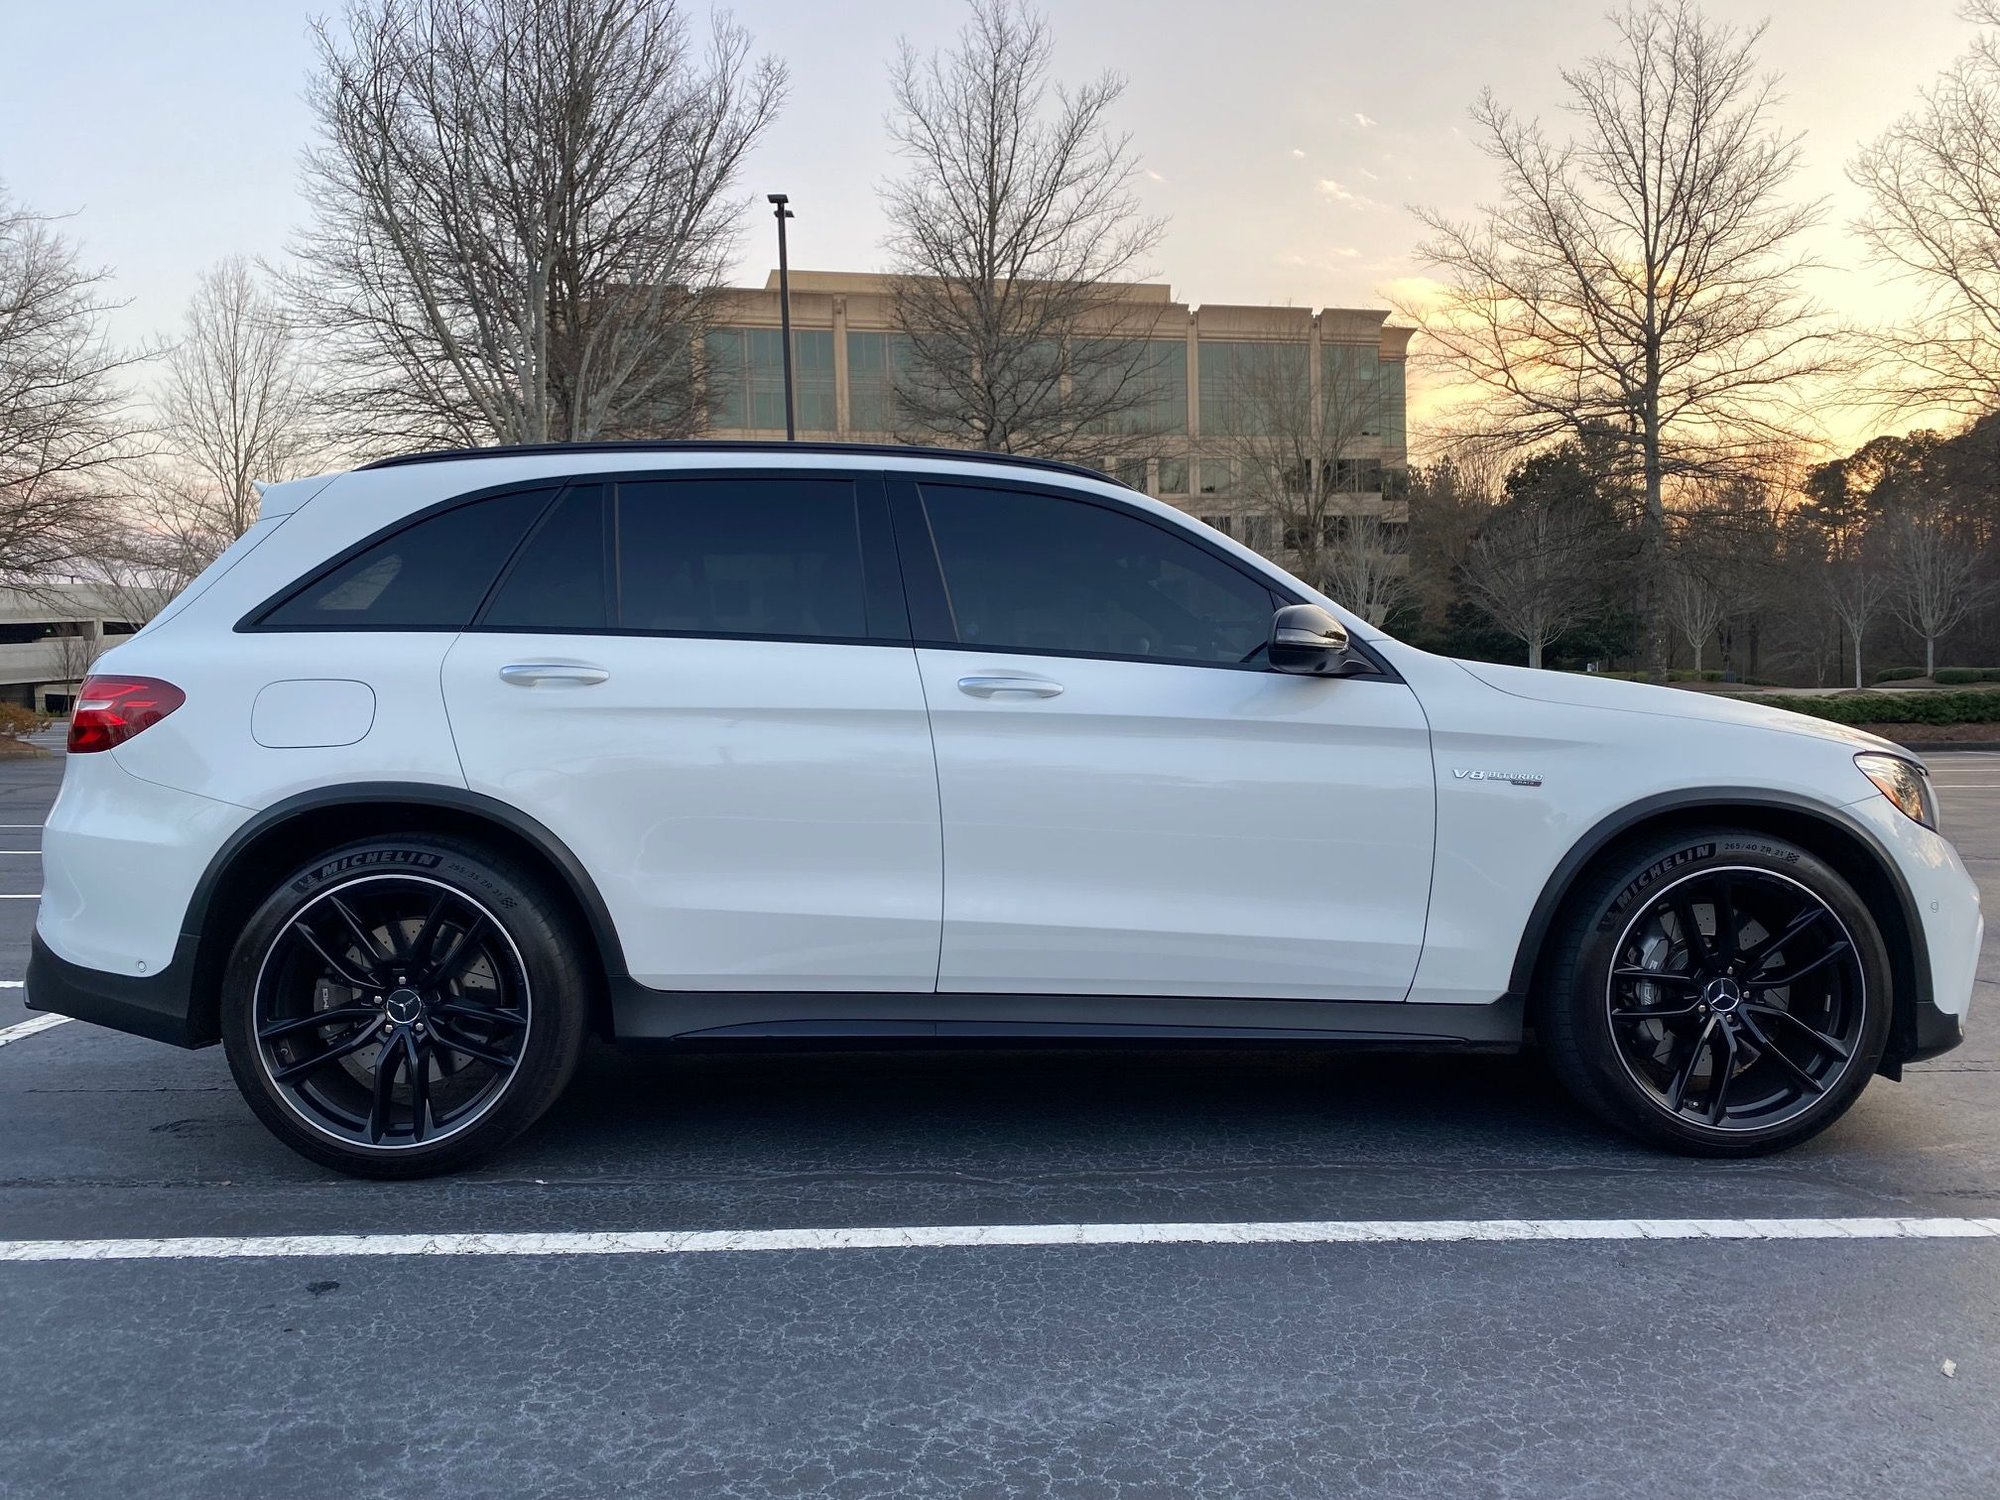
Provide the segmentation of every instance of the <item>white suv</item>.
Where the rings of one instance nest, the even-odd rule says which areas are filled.
[[[248,1104],[298,1152],[346,1172],[405,1177],[455,1168],[516,1136],[558,1097],[589,1031],[612,1037],[1276,1037],[1511,1050],[1530,1028],[1576,1096],[1605,1119],[1669,1147],[1728,1156],[1792,1145],[1837,1119],[1869,1080],[1959,1042],[1982,932],[1975,888],[1937,825],[1927,773],[1897,746],[1818,721],[1689,692],[1433,657],[1383,635],[1222,534],[1086,470],[986,455],[808,445],[643,444],[428,454],[267,489],[259,523],[145,630],[104,657],[82,692],[48,832],[29,1003],[188,1047],[221,1041]]]

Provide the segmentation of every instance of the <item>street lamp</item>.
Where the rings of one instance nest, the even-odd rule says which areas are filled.
[[[786,438],[787,442],[796,440],[793,357],[789,296],[786,220],[796,216],[787,207],[788,195],[781,193],[767,194],[767,201],[774,206],[774,215],[777,221],[779,275],[781,307],[781,336],[783,347],[783,367]]]

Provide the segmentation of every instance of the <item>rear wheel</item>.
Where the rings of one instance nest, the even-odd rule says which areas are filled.
[[[1851,885],[1810,851],[1761,834],[1719,829],[1657,840],[1616,855],[1574,892],[1557,933],[1536,1022],[1558,1076],[1588,1108],[1637,1135],[1690,1153],[1720,1156],[1760,1154],[1799,1143],[1827,1127],[1851,1105],[1874,1071],[1886,1043],[1892,998],[1886,949],[1873,919]]]
[[[559,911],[531,877],[487,851],[451,840],[415,836],[373,840],[329,853],[286,880],[251,918],[231,957],[223,1000],[223,1038],[235,1081],[258,1116],[287,1144],[316,1162],[357,1175],[407,1178],[454,1170],[491,1153],[532,1124],[558,1095],[574,1069],[584,1033],[587,979]]]

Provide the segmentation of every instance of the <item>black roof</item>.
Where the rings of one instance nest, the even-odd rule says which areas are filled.
[[[504,445],[423,452],[383,458],[360,466],[362,470],[471,459],[588,453],[614,453],[791,452],[931,458],[956,461],[975,460],[1038,470],[1065,473],[1130,487],[1112,476],[1080,464],[1013,454],[935,446],[798,441],[716,440],[636,440]]]

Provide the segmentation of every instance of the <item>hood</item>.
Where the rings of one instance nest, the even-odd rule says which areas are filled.
[[[1719,695],[1582,674],[1459,660],[1456,664],[1485,685],[1517,697],[1567,706],[1608,709],[1761,728],[1850,744],[1858,749],[1890,751],[1906,759],[1917,759],[1905,748],[1852,727],[1761,704],[1749,703]]]

